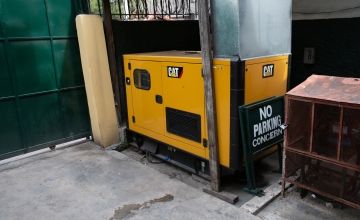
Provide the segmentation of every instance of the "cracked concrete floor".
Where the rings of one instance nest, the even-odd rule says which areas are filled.
[[[90,142],[71,147],[60,149],[1,165],[0,166],[0,220],[33,219],[54,219],[87,219],[170,219],[260,219],[257,217],[249,214],[240,208],[228,204],[204,193],[200,190],[168,176],[138,162],[119,152],[101,149]]]

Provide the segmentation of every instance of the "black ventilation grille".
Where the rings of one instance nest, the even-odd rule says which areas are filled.
[[[170,108],[166,107],[166,118],[167,132],[195,141],[201,143],[201,119],[200,115],[199,115]]]

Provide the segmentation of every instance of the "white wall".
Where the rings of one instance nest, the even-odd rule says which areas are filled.
[[[360,0],[293,0],[293,20],[319,19],[343,18],[360,17]]]

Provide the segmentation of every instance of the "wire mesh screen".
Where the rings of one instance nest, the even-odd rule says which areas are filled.
[[[349,205],[359,209],[360,206],[360,173],[352,169],[338,166],[335,164],[324,161],[320,159],[311,158],[306,156],[289,151],[286,151],[286,159],[285,178],[289,178],[296,177],[295,185],[301,187],[319,194]]]
[[[113,19],[124,20],[185,20],[197,20],[198,18],[197,0],[110,0],[111,11]],[[103,15],[102,0],[88,0],[89,13]]]

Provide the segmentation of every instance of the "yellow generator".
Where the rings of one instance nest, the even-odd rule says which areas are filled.
[[[218,0],[212,0],[212,30],[214,57],[214,78],[219,157],[221,167],[231,170],[239,170],[242,164],[242,146],[238,108],[240,106],[257,102],[271,97],[284,95],[287,89],[289,70],[289,60],[291,44],[291,0],[271,0],[267,1],[249,0],[228,1]],[[202,59],[199,51],[165,51],[148,53],[128,54],[123,56],[128,118],[128,128],[135,138],[137,143],[146,151],[157,157],[168,161],[197,174],[207,174],[209,153],[205,104],[204,81],[202,74]]]
[[[207,144],[207,125],[205,113],[204,83],[202,73],[202,60],[199,52],[177,51],[169,51],[167,52],[159,52],[125,55],[124,60],[126,84],[129,130],[158,142],[152,153],[168,160],[173,160],[197,172],[206,170],[209,151]],[[288,56],[276,56],[240,62],[236,60],[221,58],[214,60],[214,71],[219,149],[220,164],[224,167],[238,170],[240,163],[240,139],[239,122],[237,109],[239,105],[248,104],[271,97],[284,95],[287,89],[288,69]],[[190,159],[191,155],[196,156]]]

